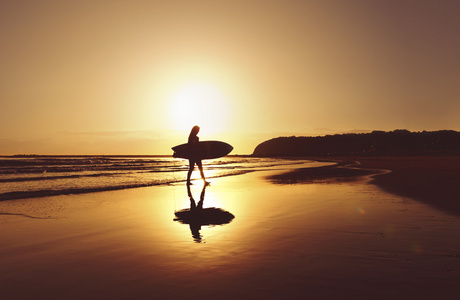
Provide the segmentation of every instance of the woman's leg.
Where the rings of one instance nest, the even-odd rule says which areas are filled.
[[[207,183],[205,177],[203,170],[202,164],[201,160],[199,160],[195,162],[199,168],[201,177],[205,183]]]
[[[189,185],[191,184],[190,179],[191,181],[191,175],[194,169],[195,162],[193,160],[189,160],[189,170],[187,176],[187,184]]]

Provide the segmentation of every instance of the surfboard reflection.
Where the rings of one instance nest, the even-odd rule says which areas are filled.
[[[200,199],[198,203],[196,203],[191,192],[190,185],[187,185],[187,191],[190,201],[190,209],[185,209],[175,212],[176,218],[173,220],[179,222],[183,224],[188,224],[190,228],[194,241],[199,243],[203,240],[200,231],[202,226],[211,226],[228,224],[234,219],[234,215],[229,212],[222,209],[213,207],[207,208],[203,208],[203,204],[207,185],[204,184],[200,195]]]

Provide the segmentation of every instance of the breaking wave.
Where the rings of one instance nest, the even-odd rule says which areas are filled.
[[[50,196],[87,193],[174,184],[185,181],[188,168],[188,161],[169,157],[106,157],[72,156],[68,157],[52,156],[39,156],[35,157],[0,157],[0,200],[9,200]],[[302,162],[284,159],[241,157],[225,157],[217,160],[202,161],[207,179],[226,176],[238,175],[254,171],[281,167]],[[198,172],[194,172],[193,180],[199,177]],[[316,162],[304,160],[305,164],[311,164]]]

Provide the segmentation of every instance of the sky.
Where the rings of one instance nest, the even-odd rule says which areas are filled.
[[[171,147],[186,142],[192,125],[200,125],[200,140],[223,140],[234,146],[233,154],[250,154],[259,143],[278,136],[313,136],[329,134],[404,129],[415,131],[460,130],[460,1],[427,0],[322,0],[242,1],[196,0],[192,1],[118,0],[67,1],[63,0],[0,0],[0,154],[119,154],[172,154]]]

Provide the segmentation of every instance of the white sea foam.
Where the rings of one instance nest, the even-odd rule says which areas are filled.
[[[40,156],[38,157],[14,157],[0,158],[0,200],[6,200],[68,194],[74,194],[169,184],[185,181],[188,168],[188,161],[169,157],[82,157]],[[259,170],[278,168],[288,165],[297,164],[316,166],[313,161],[264,158],[240,157],[226,157],[219,159],[203,161],[206,178],[236,175]],[[200,173],[194,172],[192,179],[198,178]]]

